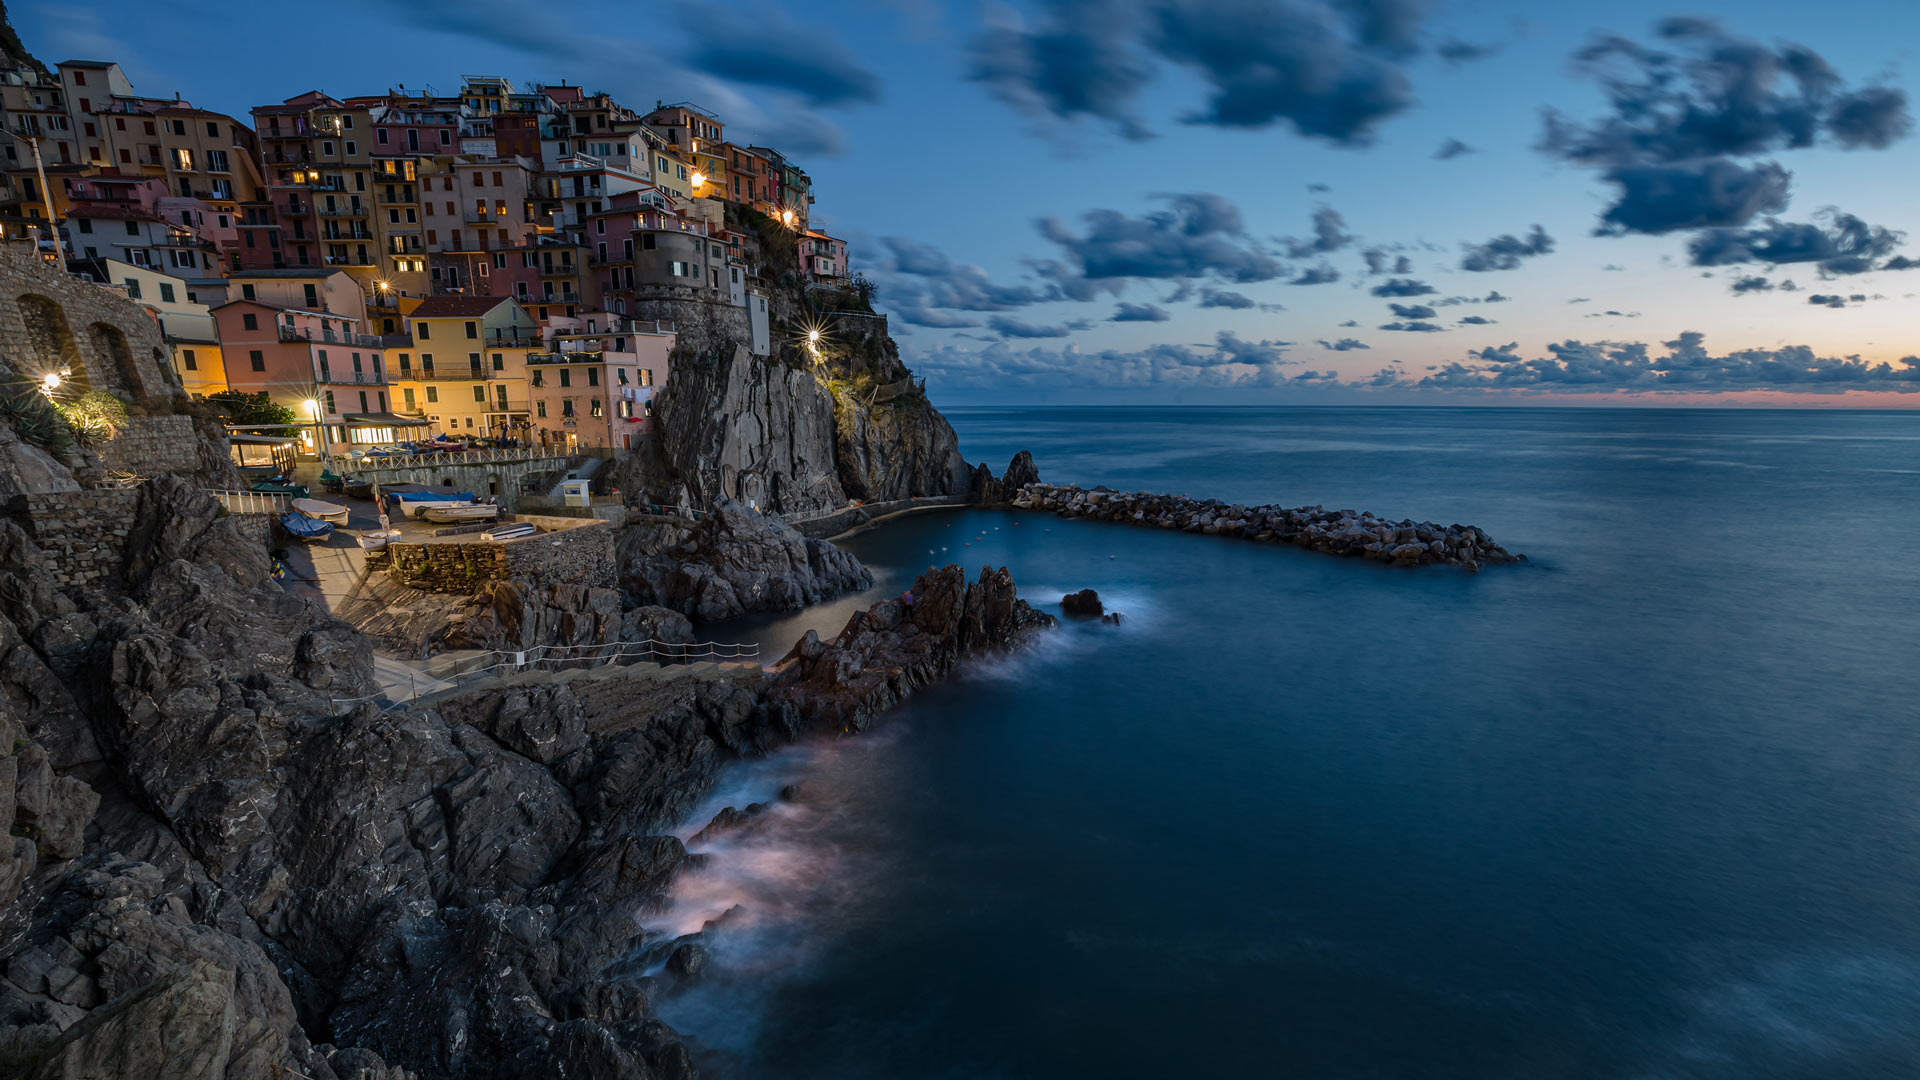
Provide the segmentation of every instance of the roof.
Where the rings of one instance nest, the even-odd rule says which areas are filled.
[[[267,268],[233,271],[227,276],[231,280],[252,278],[265,279],[293,279],[313,277],[325,278],[337,274],[346,274],[344,270],[320,266],[301,268]]]
[[[72,59],[60,62],[56,66],[61,68],[70,67],[76,67],[94,69],[104,69],[115,66],[112,62],[91,60]]]
[[[448,295],[425,298],[410,314],[413,319],[449,318],[485,315],[501,305],[514,302],[510,297],[495,296]]]

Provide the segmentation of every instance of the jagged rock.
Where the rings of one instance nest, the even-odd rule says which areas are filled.
[[[922,573],[909,591],[912,600],[888,599],[854,615],[834,641],[824,642],[811,629],[780,664],[765,695],[769,710],[794,729],[853,731],[866,728],[875,715],[950,672],[966,655],[1010,651],[1025,645],[1037,631],[1058,625],[1053,617],[1037,611],[1017,597],[1017,589],[1005,568],[983,569],[978,582],[969,585],[962,567],[950,565]]]
[[[756,820],[770,808],[767,802],[750,803],[744,810],[730,806],[723,808],[704,826],[689,839],[689,843],[698,845],[708,843],[727,833],[734,832]]]
[[[1010,493],[1017,493],[1029,485],[1038,483],[1040,478],[1037,466],[1030,452],[1022,449],[1011,460],[1001,479],[1002,486]]]
[[[1079,618],[1096,618],[1105,614],[1105,608],[1096,590],[1089,588],[1062,597],[1061,608],[1064,614]]]
[[[664,607],[708,622],[753,612],[792,610],[872,586],[872,576],[854,557],[827,541],[805,537],[784,522],[765,517],[732,500],[721,500],[712,512],[664,546],[657,524],[625,528],[620,539],[621,586],[639,603]]]
[[[1002,477],[995,478],[984,462],[975,466],[971,476],[969,492],[973,502],[988,505],[997,505],[1009,502],[1026,486],[1038,482],[1038,471],[1030,452],[1022,450],[1013,457]]]
[[[92,1078],[131,1080],[222,1080],[228,1075],[234,1036],[233,971],[206,960],[196,960],[91,1012],[44,1049],[29,1076],[37,1080]]]
[[[702,946],[689,942],[677,946],[668,957],[665,967],[667,971],[684,979],[697,976],[708,960],[708,953]]]

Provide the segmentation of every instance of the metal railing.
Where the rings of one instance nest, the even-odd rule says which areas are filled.
[[[383,372],[322,372],[317,379],[318,383],[330,385],[353,385],[384,386],[388,384]]]
[[[229,514],[280,514],[288,512],[291,508],[292,495],[283,494],[225,490],[208,490],[208,494],[219,502]]]
[[[458,689],[461,685],[531,671],[559,671],[610,666],[629,666],[642,663],[669,664],[720,663],[760,664],[761,651],[758,643],[697,642],[683,643],[647,639],[574,646],[541,646],[525,651],[492,650],[495,663],[441,677],[420,673],[420,679],[411,678],[405,689],[351,698],[328,696],[333,711],[337,714],[342,707],[377,700],[383,712],[404,708],[425,695]]]
[[[357,467],[361,471],[366,471],[499,463],[516,463],[563,458],[565,454],[528,448],[493,448],[461,451],[402,455],[374,458]]]

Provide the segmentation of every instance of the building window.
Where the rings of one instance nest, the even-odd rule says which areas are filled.
[[[437,388],[433,386],[426,386],[426,399],[428,403],[437,403]]]
[[[423,322],[416,325],[416,336],[422,340],[427,340],[431,337],[429,324]]]
[[[415,407],[415,391],[411,388],[403,388],[403,397],[405,406],[408,411],[412,411]]]
[[[266,369],[264,361],[264,356],[262,350],[250,350],[249,355],[250,367],[253,372],[264,372]]]
[[[197,361],[195,351],[191,349],[186,349],[182,351],[182,361],[184,369],[188,371],[197,371]]]
[[[485,385],[475,385],[473,388],[474,402],[483,404],[486,402]]]
[[[492,356],[492,367],[494,371],[499,372],[504,371],[504,361],[503,354],[495,352]]]
[[[244,299],[251,300],[256,299],[255,294],[255,287],[251,284],[242,284],[242,295]]]
[[[171,283],[163,282],[159,284],[160,295],[162,302],[171,303],[175,301],[175,290]]]
[[[477,323],[472,321],[467,321],[465,324],[465,336],[469,339],[478,339]]]
[[[562,388],[570,387],[570,369],[563,367],[558,370],[559,384]]]
[[[547,418],[546,400],[539,400],[535,402],[536,414],[539,418],[543,419]]]
[[[600,385],[599,368],[588,368],[586,372],[588,385],[591,386],[596,386]]]
[[[326,410],[329,414],[333,414],[337,413],[336,403],[334,393],[331,389],[324,392]]]

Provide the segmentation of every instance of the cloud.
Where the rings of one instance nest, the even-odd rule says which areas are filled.
[[[1448,138],[1436,151],[1433,156],[1437,160],[1450,160],[1457,157],[1477,152],[1475,148],[1456,138]]]
[[[1898,255],[1888,260],[1878,268],[1882,270],[1899,271],[1920,268],[1920,260],[1911,259],[1903,255]]]
[[[1472,272],[1500,271],[1518,269],[1523,259],[1553,252],[1555,240],[1536,224],[1524,239],[1505,233],[1479,245],[1463,245],[1465,252],[1460,264],[1461,269]]]
[[[1044,218],[1037,224],[1042,234],[1066,251],[1069,275],[1092,281],[1132,278],[1153,279],[1195,279],[1211,276],[1228,281],[1243,283],[1274,279],[1284,268],[1247,238],[1238,208],[1220,196],[1204,193],[1155,195],[1170,207],[1136,218],[1114,210],[1098,209],[1083,214],[1087,232],[1080,236],[1058,218]]]
[[[1409,305],[1394,303],[1389,305],[1392,312],[1395,316],[1404,319],[1429,319],[1437,316],[1434,308],[1422,305]]]
[[[1365,248],[1361,253],[1366,263],[1368,276],[1375,276],[1385,273],[1406,275],[1412,272],[1412,261],[1407,255],[1392,256],[1385,248]]]
[[[1647,344],[1567,341],[1547,346],[1548,357],[1522,358],[1515,344],[1468,354],[1472,362],[1447,364],[1417,380],[1402,380],[1395,385],[1412,388],[1515,391],[1536,394],[1643,392],[1688,394],[1762,390],[1821,393],[1872,391],[1920,392],[1920,358],[1908,356],[1895,364],[1865,361],[1858,356],[1820,357],[1803,344],[1771,349],[1744,349],[1716,357],[1704,347],[1704,335],[1690,330],[1665,343],[1666,355],[1655,357]]]
[[[988,319],[988,326],[1003,337],[1029,339],[1066,337],[1072,332],[1068,326],[1057,326],[1035,325],[1011,316],[993,316]]]
[[[778,19],[734,17],[730,8],[719,5],[692,5],[681,8],[695,45],[687,59],[690,66],[732,81],[791,92],[815,107],[877,102],[880,98],[879,77],[860,65],[853,54],[836,40]]]
[[[1462,64],[1486,58],[1497,53],[1501,47],[1494,45],[1485,45],[1449,38],[1441,42],[1436,48],[1437,55],[1450,64]]]
[[[1693,265],[1715,266],[1757,262],[1776,264],[1814,262],[1825,276],[1858,274],[1875,268],[1873,261],[1885,256],[1904,241],[1904,234],[1867,223],[1856,216],[1829,207],[1818,214],[1816,224],[1773,221],[1752,229],[1713,229],[1698,234],[1688,245]]]
[[[1407,298],[1435,294],[1437,290],[1424,282],[1412,279],[1390,278],[1387,282],[1374,287],[1370,292],[1377,297],[1394,297]]]
[[[1339,272],[1329,264],[1321,264],[1301,270],[1296,276],[1286,282],[1290,285],[1305,286],[1334,283],[1341,279]]]
[[[1257,306],[1255,301],[1237,292],[1210,288],[1202,290],[1200,308],[1249,309]]]
[[[1359,350],[1369,350],[1370,346],[1356,339],[1350,338],[1341,338],[1333,341],[1323,339],[1316,341],[1320,346],[1331,351],[1341,352]]]
[[[1359,323],[1355,320],[1348,320],[1338,324],[1343,328],[1355,328],[1359,326]]]
[[[1303,372],[1289,377],[1284,370],[1296,363],[1287,357],[1289,342],[1243,339],[1223,331],[1208,345],[1162,344],[1131,350],[1085,351],[1073,345],[1058,348],[1041,346],[1024,347],[1000,340],[981,349],[948,345],[913,353],[913,367],[945,387],[962,390],[1004,391],[1009,388],[1099,389],[1239,388],[1282,387],[1295,382],[1325,382],[1331,377],[1325,372]]]
[[[1257,130],[1284,123],[1300,134],[1347,147],[1366,143],[1379,123],[1409,107],[1414,97],[1403,62],[1417,51],[1423,5],[1413,0],[1297,0],[1280,6],[1257,0],[1044,0],[1031,26],[1011,13],[972,42],[970,76],[1000,99],[1035,116],[1070,123],[1085,120],[1104,122],[1129,139],[1149,136],[1132,103],[1162,63],[1191,70],[1207,90],[1206,104],[1181,118],[1190,124]]]
[[[1113,322],[1166,322],[1172,317],[1167,311],[1155,305],[1120,302],[1114,314],[1106,321]]]
[[[1762,276],[1742,276],[1734,281],[1730,287],[1730,292],[1735,295],[1742,295],[1755,292],[1772,290],[1776,287],[1769,278]]]
[[[1867,301],[1868,297],[1863,294],[1853,294],[1849,296],[1813,294],[1808,296],[1808,304],[1833,308],[1845,308],[1849,302],[1860,303]]]
[[[1332,190],[1330,186],[1326,184],[1316,182],[1307,184],[1307,191],[1310,193],[1327,193]]]
[[[1456,306],[1464,304],[1474,304],[1507,302],[1510,298],[1496,291],[1492,291],[1486,297],[1470,296],[1453,296],[1431,301],[1434,307],[1443,307]]]
[[[1309,240],[1300,240],[1289,238],[1284,241],[1288,256],[1295,259],[1303,259],[1336,251],[1352,242],[1355,238],[1346,231],[1342,216],[1330,207],[1322,206],[1317,208],[1313,216],[1313,237]]]
[[[1492,325],[1496,323],[1496,320],[1477,315],[1471,315],[1463,317],[1459,320],[1462,325]]]
[[[1145,139],[1149,133],[1127,104],[1153,73],[1132,44],[1139,16],[1130,0],[1052,0],[1042,6],[1040,25],[1032,30],[1016,23],[989,28],[972,42],[969,77],[987,87],[990,93],[1027,114],[1070,122],[1086,119],[1106,121],[1128,139]]]
[[[1571,163],[1598,168],[1618,193],[1595,231],[1602,235],[1736,227],[1785,209],[1791,175],[1775,162],[1742,165],[1736,159],[1825,144],[1844,149],[1884,148],[1911,128],[1904,91],[1875,85],[1854,91],[1814,50],[1792,43],[1771,46],[1732,36],[1708,20],[1674,18],[1657,24],[1658,45],[1645,45],[1617,36],[1603,36],[1575,55],[1577,68],[1600,84],[1610,106],[1603,116],[1580,123],[1549,109],[1540,149]]]
[[[885,293],[891,302],[919,300],[924,306],[983,312],[1005,311],[1058,298],[1057,294],[1027,284],[995,282],[988,273],[976,265],[957,263],[933,246],[896,235],[880,238],[887,258],[877,269],[884,275],[905,275],[920,280],[912,283],[890,280]],[[934,325],[938,323],[922,322],[918,325]]]
[[[1384,331],[1413,332],[1429,333],[1434,332],[1444,332],[1445,328],[1433,323],[1424,321],[1406,321],[1383,324],[1378,328]]]

